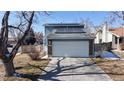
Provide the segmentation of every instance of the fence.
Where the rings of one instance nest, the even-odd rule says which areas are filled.
[[[97,53],[97,51],[108,51],[112,49],[112,42],[109,42],[107,43],[96,44],[94,45],[94,49]]]

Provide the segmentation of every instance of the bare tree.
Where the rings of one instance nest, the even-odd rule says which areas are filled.
[[[88,18],[85,20],[81,19],[81,22],[79,23],[84,24],[84,28],[87,33],[94,33],[95,31],[95,27],[92,22],[92,20],[91,22],[89,18]]]
[[[30,30],[25,38],[22,43],[22,45],[34,45],[36,41],[35,36],[35,34],[33,28],[30,28]]]
[[[112,11],[114,12],[110,12],[119,18],[123,19],[124,21],[124,11]]]
[[[116,23],[116,24],[120,25],[124,24],[124,11],[113,11],[109,12],[109,15],[106,21],[110,24],[108,25],[112,25]]]
[[[10,11],[6,11],[4,14],[2,21],[2,24],[0,38],[0,58],[1,58],[5,68],[6,76],[12,76],[15,72],[14,66],[13,64],[13,60],[15,56],[17,53],[22,41],[24,40],[30,29],[32,25],[33,20],[35,12],[34,11],[26,12],[20,12],[19,16],[21,20],[21,22],[17,25],[19,26],[14,26],[9,24],[8,21],[9,21]],[[10,30],[10,28],[17,29],[21,31],[22,32],[23,30],[23,35],[18,41],[10,53],[8,50],[8,34]]]
[[[43,44],[43,33],[41,32],[35,32],[35,36],[37,44]]]

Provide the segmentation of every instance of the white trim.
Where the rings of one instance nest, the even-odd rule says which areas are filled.
[[[115,34],[110,31],[109,32],[117,37],[121,37],[120,36]]]

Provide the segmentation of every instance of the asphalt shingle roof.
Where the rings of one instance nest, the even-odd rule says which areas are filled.
[[[119,36],[120,37],[124,37],[124,28],[120,27],[121,28],[117,28],[109,29],[110,33],[111,32],[115,35]]]

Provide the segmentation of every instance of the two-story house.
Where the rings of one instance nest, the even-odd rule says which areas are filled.
[[[75,23],[59,23],[57,24],[44,24],[45,28],[45,34],[46,38],[45,39],[45,43],[44,43],[47,47],[47,51],[49,56],[58,57],[86,57],[93,56],[94,54],[94,43],[95,35],[92,33],[87,33],[84,28],[84,25],[83,24]]]
[[[111,49],[124,50],[124,27],[114,28],[109,28],[106,22],[104,25],[103,23],[103,26],[99,29],[97,29],[96,33],[95,44],[106,43],[111,43],[112,45],[111,44]]]

